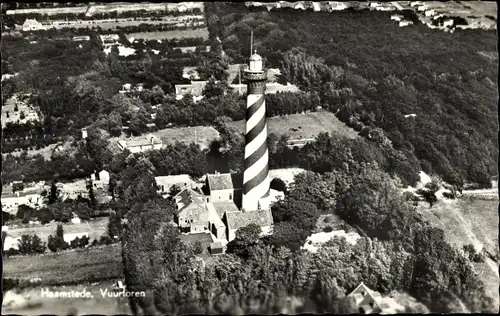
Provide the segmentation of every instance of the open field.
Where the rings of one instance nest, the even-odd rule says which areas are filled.
[[[418,211],[435,226],[444,230],[447,241],[460,248],[464,245],[469,244],[473,244],[476,250],[481,250],[483,247],[493,254],[498,253],[498,233],[499,229],[498,220],[498,200],[452,200],[450,201],[442,201],[430,208],[427,203],[423,203],[418,207]],[[499,283],[498,264],[489,258],[483,263],[474,263],[476,270],[484,282],[490,295],[498,301],[498,291]]]
[[[313,138],[321,132],[338,132],[339,134],[349,138],[354,138],[358,137],[358,133],[343,123],[342,123],[332,112],[318,112],[303,114],[297,114],[267,118],[268,128],[268,133],[274,133],[277,135],[288,135],[290,139]],[[245,133],[245,121],[241,120],[233,123],[241,133]],[[295,131],[291,130],[293,129],[298,129]]]
[[[41,285],[55,285],[76,284],[84,282],[94,282],[102,280],[114,279],[123,277],[121,250],[121,244],[116,244],[112,245],[76,250],[33,256],[18,256],[5,258],[4,263],[4,278],[27,279],[41,278]]]
[[[83,221],[79,224],[75,224],[69,223],[63,225],[64,234],[78,233],[82,233],[87,232],[90,240],[98,239],[102,236],[106,234],[107,230],[108,218],[100,218],[96,219],[87,221]],[[49,223],[49,224],[30,227],[20,228],[10,228],[8,231],[9,236],[14,237],[19,237],[26,234],[31,235],[35,234],[39,236],[43,242],[47,242],[49,235],[55,235],[57,223]]]
[[[41,155],[43,156],[45,160],[50,160],[53,152],[56,147],[60,146],[63,151],[67,150],[71,148],[71,141],[67,141],[63,143],[61,143],[51,144],[45,147],[38,149],[33,150],[29,150],[27,151],[28,157],[31,157],[37,155]],[[20,151],[15,151],[17,152],[6,153],[2,153],[3,157],[4,156],[8,154],[15,156],[20,156],[22,152]]]
[[[138,39],[151,40],[174,39],[201,37],[206,40],[209,36],[208,31],[206,27],[202,28],[198,28],[193,30],[178,30],[164,31],[144,32],[128,33],[126,35],[128,39],[133,38],[136,40]]]
[[[126,314],[130,314],[130,310],[128,306],[128,299],[121,297],[103,297],[100,290],[108,289],[109,292],[113,287],[113,281],[105,281],[97,283],[67,286],[35,287],[13,292],[9,291],[4,294],[5,301],[11,301],[10,305],[3,308],[4,315],[12,314],[23,315],[55,315],[67,315],[70,310],[77,311],[80,315],[91,314],[109,315]],[[43,288],[55,292],[65,291],[64,292],[76,291],[80,292],[84,289],[88,292],[92,293],[92,297],[87,299],[77,298],[49,298],[40,296]],[[30,308],[27,304],[36,306]]]
[[[158,137],[162,140],[164,146],[170,144],[172,144],[178,141],[188,144],[195,142],[203,149],[208,147],[211,142],[215,139],[219,137],[219,133],[213,127],[201,126],[195,126],[197,127],[192,127],[172,128],[160,130],[152,133],[150,133]]]
[[[22,279],[27,280],[37,278],[41,278],[41,285],[58,285],[77,284],[85,282],[95,282],[99,281],[119,278],[123,278],[123,272],[121,252],[121,244],[114,244],[112,245],[102,246],[33,256],[20,256],[8,257],[4,259],[4,278]]]

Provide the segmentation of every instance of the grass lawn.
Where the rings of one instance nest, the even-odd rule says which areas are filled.
[[[164,145],[172,144],[178,141],[188,144],[195,142],[200,145],[201,148],[207,148],[211,142],[219,136],[219,133],[212,127],[200,126],[192,127],[170,128],[157,131],[152,133],[154,135],[160,138]]]
[[[337,132],[342,135],[349,138],[354,138],[358,137],[358,133],[343,123],[331,112],[322,111],[304,114],[297,114],[267,118],[268,128],[268,133],[274,133],[278,135],[286,134],[292,139],[309,138],[313,138],[321,132]],[[234,122],[235,126],[243,133],[245,132],[245,120]],[[293,128],[297,129],[296,131],[292,131]]]
[[[41,285],[58,285],[79,284],[85,282],[95,282],[99,281],[119,278],[123,278],[123,272],[121,250],[121,244],[114,244],[112,245],[102,246],[76,250],[32,256],[22,256],[8,257],[4,258],[4,278],[25,279],[41,278]]]
[[[63,230],[65,234],[72,233],[82,233],[87,232],[90,240],[98,239],[102,236],[106,234],[107,230],[108,218],[106,217],[87,221],[83,221],[79,224],[73,224],[71,223],[63,224]],[[14,237],[19,237],[23,235],[32,235],[36,234],[40,237],[42,241],[47,242],[49,235],[55,235],[57,223],[49,223],[49,224],[37,226],[20,228],[14,228],[10,227],[8,232],[9,236]]]
[[[178,30],[164,31],[146,32],[128,33],[127,38],[141,39],[148,40],[156,40],[169,39],[178,38],[176,39],[187,38],[201,37],[207,40],[209,35],[206,27],[204,28],[199,28],[192,30]]]

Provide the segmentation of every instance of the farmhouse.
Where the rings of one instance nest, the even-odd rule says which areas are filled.
[[[22,30],[25,31],[33,31],[44,30],[47,28],[35,19],[26,19],[22,26]]]
[[[142,152],[150,150],[158,150],[162,148],[162,140],[157,137],[151,134],[145,136],[126,139],[126,140],[117,140],[118,147],[122,150],[128,149],[130,152],[135,153]]]

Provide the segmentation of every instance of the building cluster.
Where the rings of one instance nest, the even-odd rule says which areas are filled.
[[[1,116],[2,122],[2,127],[5,127],[7,123],[13,123],[24,124],[28,122],[28,121],[35,122],[40,120],[40,116],[36,110],[31,106],[27,103],[26,98],[30,96],[28,94],[24,96],[14,95],[6,101],[4,106],[2,106]]]
[[[128,149],[131,153],[135,153],[142,152],[150,150],[158,150],[163,147],[163,143],[161,139],[151,134],[149,134],[144,136],[134,137],[126,139],[121,139],[116,142],[119,148],[122,150]]]
[[[203,3],[201,2],[189,2],[167,3],[143,3],[137,4],[120,2],[122,3],[102,4],[93,4],[82,6],[48,8],[37,8],[21,9],[7,10],[6,15],[33,14],[49,15],[64,14],[85,14],[85,16],[90,17],[97,14],[115,12],[119,13],[144,10],[149,11],[183,12],[195,9],[204,10]]]
[[[193,98],[193,101],[196,102],[203,98],[203,92],[208,82],[208,81],[195,80],[191,80],[191,83],[187,84],[179,84],[175,86],[176,99],[178,100],[182,99],[186,95],[190,94]],[[299,88],[295,85],[288,83],[285,85],[275,82],[266,83],[266,87],[265,94],[273,94],[283,92],[292,92],[294,93],[299,91]],[[229,88],[234,92],[241,94],[247,94],[247,84],[229,84]],[[195,75],[194,71],[191,75]]]
[[[45,204],[45,193],[50,191],[50,185],[44,181],[28,183],[17,181],[2,187],[1,201],[2,207],[2,211],[11,215],[16,216],[19,206],[25,205],[35,209],[42,208]],[[108,171],[103,170],[95,174],[92,174],[90,178],[66,183],[56,183],[61,200],[72,199],[76,199],[79,197],[88,197],[89,193],[88,183],[92,179],[93,188],[97,196],[101,192],[107,192],[110,176]]]
[[[181,180],[182,190],[173,197],[177,207],[177,213],[175,221],[182,233],[200,236],[209,236],[213,243],[223,246],[235,238],[235,234],[237,230],[250,224],[255,224],[262,228],[262,234],[267,234],[271,232],[273,221],[269,205],[260,205],[254,210],[245,210],[241,208],[243,195],[243,178],[241,174],[206,174],[204,185],[200,189],[194,186],[192,181]],[[267,203],[272,203],[284,197],[282,192],[271,190]],[[165,187],[161,184],[163,192]]]
[[[317,2],[309,1],[302,1],[290,2],[286,1],[268,2],[257,2],[252,1],[246,2],[246,6],[263,7],[267,8],[268,11],[275,9],[291,8],[297,10],[307,10],[309,9],[317,12],[321,11],[325,11],[329,12],[334,11],[344,10],[350,7],[349,2],[325,1],[315,1]]]

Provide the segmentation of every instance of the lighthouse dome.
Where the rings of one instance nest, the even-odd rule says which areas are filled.
[[[263,64],[262,57],[256,53],[256,50],[253,55],[251,55],[250,59],[250,63],[249,70],[252,71],[262,71],[263,69]]]

